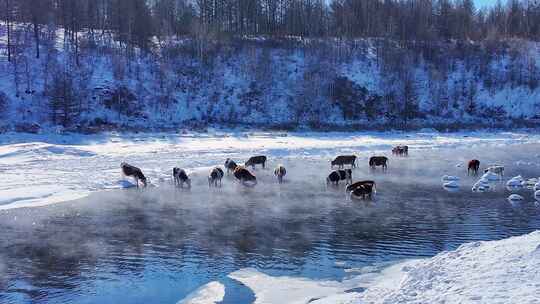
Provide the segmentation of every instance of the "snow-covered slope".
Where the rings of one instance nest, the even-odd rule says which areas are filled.
[[[443,252],[432,258],[408,261],[388,267],[377,275],[362,275],[345,280],[341,282],[312,280],[305,278],[283,277],[272,277],[252,269],[243,269],[230,274],[231,278],[238,280],[254,291],[256,298],[255,303],[262,304],[293,303],[298,304],[314,303],[318,304],[389,303],[397,304],[412,303],[515,303],[529,304],[537,303],[540,290],[540,230],[530,234],[497,241],[475,242],[462,245],[454,251]]]

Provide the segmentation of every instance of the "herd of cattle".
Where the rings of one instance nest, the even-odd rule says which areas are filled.
[[[346,181],[346,191],[354,198],[360,198],[364,199],[367,197],[371,198],[375,188],[375,182],[370,180],[358,181],[353,183],[352,176],[352,169],[356,168],[357,157],[354,155],[340,155],[331,161],[331,169],[337,166],[337,170],[333,170],[326,178],[327,185],[339,185],[340,181]],[[246,167],[252,167],[254,170],[256,165],[261,165],[263,169],[266,168],[267,156],[255,156],[248,159],[243,166],[238,164],[229,158],[225,161],[224,166],[228,174],[232,173],[234,177],[244,185],[256,185],[257,181],[256,176]],[[145,188],[147,185],[147,179],[140,168],[131,165],[126,163],[121,163],[121,171],[123,175],[134,178],[136,186],[139,187],[140,182]],[[191,187],[191,179],[185,170],[180,168],[175,167],[172,171],[174,185],[180,187]],[[213,187],[221,186],[224,170],[219,167],[214,167],[210,172],[208,179],[208,183],[209,187]],[[388,158],[384,156],[374,156],[369,159],[369,166],[373,170],[380,166],[386,172],[388,165]],[[279,183],[283,183],[283,179],[287,172],[283,165],[279,165],[275,168],[274,173]],[[397,146],[392,149],[392,154],[398,156],[408,156],[408,146]],[[345,166],[350,166],[350,169],[345,169]]]

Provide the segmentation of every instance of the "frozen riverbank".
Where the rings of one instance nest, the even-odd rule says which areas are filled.
[[[251,154],[264,153],[270,157],[270,162],[289,157],[330,159],[339,153],[356,153],[365,158],[373,151],[383,151],[387,153],[394,144],[408,144],[412,150],[426,149],[489,146],[501,146],[540,142],[540,136],[517,132],[490,133],[486,132],[457,133],[330,133],[240,133],[213,132],[209,133],[167,134],[140,134],[122,135],[114,134],[89,136],[77,135],[48,135],[4,134],[0,136],[0,170],[4,180],[0,188],[0,210],[51,204],[83,197],[95,191],[125,187],[120,181],[119,163],[126,161],[141,167],[152,183],[168,180],[171,168],[175,166],[193,169],[222,164],[225,158],[231,157],[241,162]]]
[[[540,289],[540,230],[530,234],[497,241],[475,242],[462,245],[455,251],[443,252],[432,258],[405,262],[387,268],[377,275],[366,274],[340,282],[321,281],[289,277],[272,277],[252,269],[244,269],[231,274],[230,277],[241,282],[253,290],[256,297],[256,303],[318,303],[348,304],[353,303],[537,303]]]

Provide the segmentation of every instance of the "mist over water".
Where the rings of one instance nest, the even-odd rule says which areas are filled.
[[[259,183],[255,188],[246,188],[233,181],[232,176],[225,177],[221,188],[208,188],[205,172],[194,172],[191,190],[176,189],[167,181],[154,188],[97,193],[84,200],[39,208],[8,210],[0,214],[0,303],[175,303],[199,287],[211,281],[218,281],[226,285],[224,303],[252,303],[254,295],[248,288],[227,277],[231,272],[251,266],[267,274],[339,280],[355,274],[355,269],[419,257],[428,257],[470,241],[499,239],[540,229],[540,207],[535,202],[530,189],[518,192],[526,198],[522,203],[511,204],[506,199],[510,193],[500,183],[493,192],[471,193],[471,187],[480,177],[466,177],[466,162],[474,157],[481,160],[481,169],[492,163],[505,164],[507,178],[520,174],[526,177],[540,177],[540,145],[520,145],[507,147],[477,147],[465,149],[411,150],[409,158],[390,157],[388,173],[370,172],[367,164],[370,153],[360,152],[359,167],[353,171],[353,180],[374,179],[377,183],[377,194],[372,201],[352,201],[347,199],[342,184],[339,188],[325,186],[325,178],[330,171],[329,160],[306,158],[269,159],[269,168],[255,170]],[[441,176],[446,174],[460,176],[460,190],[450,193],[442,188]],[[279,185],[272,173],[278,162],[287,166],[286,183]]]

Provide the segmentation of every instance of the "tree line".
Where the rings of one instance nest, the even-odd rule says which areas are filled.
[[[473,40],[519,38],[538,41],[540,37],[540,0],[509,0],[504,3],[500,1],[488,8],[476,9],[472,0],[249,0],[33,0],[0,0],[3,13],[0,17],[7,24],[8,36],[7,51],[10,56],[11,32],[13,24],[31,24],[36,46],[36,56],[40,57],[39,50],[40,37],[44,27],[52,24],[65,30],[66,37],[78,48],[79,33],[83,33],[92,40],[107,35],[112,35],[116,41],[126,46],[136,46],[145,50],[172,37],[187,36],[221,39],[232,36],[263,35],[274,37],[286,37],[319,38],[330,37],[349,38],[380,37],[406,41],[429,41],[443,39]]]

